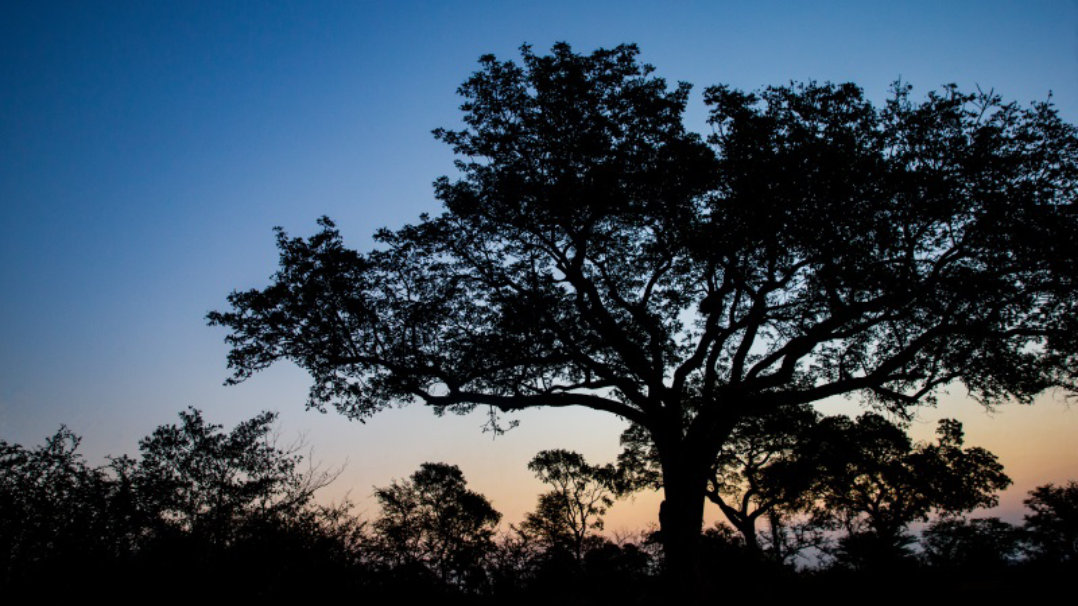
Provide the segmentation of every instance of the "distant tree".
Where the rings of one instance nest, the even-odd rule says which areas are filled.
[[[768,541],[772,556],[781,561],[803,548],[787,534],[784,519],[808,509],[814,497],[813,489],[817,480],[814,456],[806,447],[820,415],[808,407],[780,408],[765,416],[747,417],[736,426],[716,458],[706,493],[708,499],[717,505],[731,524],[742,534],[746,546],[751,550],[760,549],[760,542],[757,536],[757,520],[765,518],[769,526]]]
[[[697,556],[710,468],[740,418],[847,394],[900,412],[932,398],[940,387],[960,381],[981,402],[1029,401],[1048,387],[1078,390],[1078,212],[1078,134],[1048,101],[1023,108],[992,93],[965,93],[951,85],[916,102],[901,82],[878,107],[855,84],[793,84],[747,93],[722,85],[704,92],[713,133],[707,140],[683,127],[690,84],[668,87],[630,44],[582,55],[559,43],[544,57],[524,46],[520,64],[484,55],[478,72],[461,84],[463,127],[434,133],[458,154],[459,178],[439,178],[434,190],[445,211],[394,231],[379,230],[374,250],[364,254],[348,249],[329,218],[309,240],[278,233],[280,268],[266,289],[232,292],[229,311],[209,313],[209,323],[227,327],[234,383],[280,360],[292,361],[312,374],[309,406],[331,406],[359,420],[391,406],[419,400],[441,412],[583,406],[618,416],[643,427],[660,455],[664,501],[659,514],[667,562],[689,593],[701,587]]]
[[[933,521],[922,533],[921,543],[927,563],[935,568],[965,570],[990,573],[1015,562],[1019,554],[1021,533],[1018,528],[995,517],[970,519],[946,517]]]
[[[603,517],[614,501],[617,489],[616,482],[616,469],[612,466],[591,466],[579,453],[563,450],[545,450],[540,452],[530,461],[528,466],[540,480],[552,488],[549,492],[540,495],[536,510],[527,514],[520,530],[538,536],[549,548],[566,549],[580,563],[583,559],[587,540],[592,533],[603,529]]]
[[[941,420],[937,429],[938,441],[933,444],[913,444],[904,430],[875,413],[866,413],[855,420],[844,417],[827,417],[822,421],[815,447],[820,452],[821,490],[820,515],[836,521],[848,533],[841,540],[836,552],[843,562],[860,568],[877,567],[910,556],[908,548],[915,540],[906,528],[914,521],[927,521],[930,514],[958,515],[980,507],[991,507],[998,503],[997,492],[1009,486],[1011,481],[994,455],[979,447],[961,448],[964,442],[961,423],[948,419]]]
[[[1049,484],[1036,487],[1023,502],[1032,511],[1025,516],[1024,527],[1031,555],[1039,561],[1057,563],[1063,562],[1078,563],[1078,482],[1072,481],[1060,486]]]
[[[88,465],[77,451],[82,440],[69,429],[63,426],[40,446],[29,449],[0,440],[0,588],[19,583],[36,582],[60,569],[72,570],[72,581],[82,580],[82,573],[91,576],[103,565],[124,556],[123,544],[114,539],[123,531],[117,528],[114,513],[115,486],[103,470]]]
[[[439,581],[451,587],[469,591],[481,588],[486,584],[483,564],[494,548],[493,536],[501,516],[484,496],[468,489],[462,471],[456,466],[443,463],[424,463],[406,480],[393,482],[390,486],[376,489],[374,495],[381,507],[380,517],[372,523],[377,548],[392,567],[406,570],[421,567],[433,573]]]
[[[139,443],[141,457],[124,465],[138,492],[141,508],[151,516],[157,532],[200,541],[213,548],[228,547],[251,525],[297,517],[311,502],[315,491],[331,482],[336,474],[303,466],[303,456],[293,448],[282,448],[275,443],[272,434],[276,413],[264,412],[242,422],[226,434],[221,425],[207,423],[198,409],[190,408],[179,413],[180,424],[161,425]]]
[[[313,502],[313,492],[336,476],[307,465],[295,447],[280,448],[271,434],[275,414],[262,413],[225,433],[219,425],[207,423],[197,409],[180,412],[181,424],[161,426],[140,442],[141,455],[110,457],[106,465],[92,468],[77,451],[81,439],[64,426],[39,447],[29,448],[0,441],[0,587],[12,594],[67,596],[133,597],[178,578],[198,579],[172,588],[171,597],[192,597],[200,591],[231,598],[276,599],[294,595],[324,596],[359,585],[364,568],[358,549],[365,534],[365,524],[350,514],[350,504],[326,505]],[[299,579],[316,573],[339,583],[331,588],[310,586]]]
[[[508,531],[497,534],[494,540],[494,549],[488,561],[487,570],[490,577],[492,593],[506,599],[514,595],[525,595],[535,579],[547,547],[541,541],[531,534],[510,526]]]

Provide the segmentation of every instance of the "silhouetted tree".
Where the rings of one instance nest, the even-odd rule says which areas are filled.
[[[1025,516],[1024,528],[1031,556],[1044,563],[1059,563],[1063,562],[1078,563],[1078,482],[1072,481],[1065,485],[1059,486],[1048,484],[1036,487],[1023,502],[1032,512]]]
[[[484,55],[478,71],[461,85],[463,128],[434,132],[459,155],[460,179],[440,178],[434,188],[446,211],[395,231],[376,232],[377,249],[363,255],[346,248],[334,223],[323,217],[320,232],[306,240],[278,232],[280,268],[267,288],[230,294],[231,311],[209,313],[209,323],[229,327],[231,382],[241,381],[278,360],[289,359],[311,373],[310,407],[332,405],[351,418],[363,419],[391,405],[419,400],[439,411],[466,412],[480,405],[506,412],[543,406],[583,406],[617,415],[646,429],[660,456],[664,496],[660,517],[667,563],[683,577],[680,587],[697,587],[696,553],[711,465],[740,418],[847,393],[899,411],[925,401],[941,386],[960,381],[982,402],[1029,401],[1047,387],[1076,388],[1078,221],[1073,194],[1078,184],[1078,135],[1048,102],[1021,107],[990,93],[964,93],[951,85],[917,103],[903,84],[878,108],[854,84],[795,84],[746,93],[721,85],[704,91],[714,133],[707,141],[682,126],[690,84],[669,88],[629,45],[582,55],[559,43],[547,57],[523,47],[521,65]]]
[[[552,490],[539,496],[536,510],[527,514],[520,530],[541,538],[548,548],[565,549],[580,563],[583,559],[586,541],[592,533],[603,529],[603,516],[613,503],[616,492],[614,466],[592,466],[579,453],[558,449],[541,451],[530,461],[528,466],[542,482],[550,486]]]
[[[939,422],[937,443],[914,445],[904,431],[878,414],[866,413],[855,420],[844,417],[827,417],[821,423],[816,447],[820,452],[822,515],[835,520],[848,534],[840,540],[836,553],[842,562],[860,568],[876,568],[897,562],[912,555],[908,548],[915,540],[906,530],[913,521],[927,521],[931,513],[956,515],[981,507],[991,507],[998,503],[997,492],[1009,486],[1011,481],[994,455],[979,447],[962,448],[964,441],[961,423],[946,418]]]
[[[504,599],[511,599],[524,595],[533,583],[545,552],[544,547],[536,537],[528,533],[522,532],[510,525],[509,531],[498,534],[494,540],[494,549],[489,557],[487,569],[490,579],[492,593]]]
[[[953,517],[945,517],[934,521],[923,531],[921,542],[924,549],[924,557],[930,565],[943,569],[960,569],[989,574],[1015,562],[1019,554],[1021,533],[1018,528],[995,517],[970,519],[969,520]]]
[[[198,409],[191,408],[179,413],[181,423],[160,426],[139,443],[141,456],[129,472],[137,486],[141,506],[153,517],[159,533],[178,534],[216,548],[228,546],[251,524],[295,517],[310,504],[314,491],[332,481],[334,474],[303,467],[303,456],[292,449],[283,449],[274,443],[272,432],[277,413],[264,412],[240,423],[227,434],[220,425],[207,423]]]
[[[0,587],[37,583],[60,570],[71,570],[71,582],[80,582],[100,571],[101,567],[127,555],[126,545],[117,539],[127,530],[117,526],[122,517],[116,514],[114,502],[116,487],[102,469],[89,466],[77,451],[81,439],[66,427],[62,427],[40,446],[29,449],[0,440]]]
[[[171,598],[192,597],[200,592],[231,598],[328,597],[363,584],[365,568],[359,549],[365,535],[365,524],[350,514],[350,504],[328,505],[313,503],[312,493],[335,477],[304,464],[295,448],[279,448],[270,434],[275,415],[263,412],[226,433],[220,426],[207,423],[197,409],[180,412],[181,424],[161,426],[140,442],[141,456],[110,457],[106,466],[90,467],[76,451],[81,440],[65,426],[35,449],[0,441],[0,588],[10,596],[28,595],[133,597],[182,577],[190,580],[170,588]],[[312,586],[303,579],[315,574],[333,584]]]
[[[819,495],[818,453],[814,450],[813,436],[822,417],[808,406],[780,408],[761,416],[746,417],[735,426],[728,441],[718,453],[708,486],[707,497],[718,506],[730,523],[741,533],[748,548],[754,551],[763,547],[769,556],[778,562],[789,562],[807,548],[820,546],[824,540],[821,527],[806,515]],[[757,536],[757,522],[760,518],[766,520],[767,533]]]
[[[470,591],[483,589],[487,582],[483,566],[487,557],[494,550],[493,535],[501,516],[483,495],[467,489],[463,474],[457,466],[443,463],[424,463],[409,479],[395,482],[387,487],[376,489],[374,495],[381,507],[381,515],[373,524],[375,545],[390,566],[420,582],[425,571],[429,571],[442,583],[454,588]]]
[[[819,478],[813,433],[821,416],[808,406],[775,409],[763,416],[746,416],[737,423],[715,459],[710,472],[706,493],[707,498],[717,505],[727,520],[741,535],[745,546],[751,551],[759,551],[758,520],[767,520],[769,531],[764,539],[772,556],[781,561],[788,560],[807,547],[817,545],[822,537],[807,522],[788,527],[793,517],[809,510],[816,496],[815,488]],[[632,426],[622,434],[623,451],[618,457],[621,473],[633,488],[661,487],[660,459],[645,430],[638,426]]]
[[[325,597],[352,585],[348,578],[358,576],[360,562],[355,553],[355,535],[363,525],[348,514],[348,505],[330,506],[314,503],[314,492],[332,481],[337,474],[313,467],[299,451],[301,445],[281,447],[274,433],[275,413],[262,412],[226,431],[221,425],[208,422],[200,410],[190,408],[179,413],[179,423],[161,425],[139,442],[139,456],[113,458],[111,468],[120,485],[128,486],[140,530],[137,574],[132,574],[128,590],[148,589],[177,576],[198,579],[198,583],[175,588],[174,596],[194,597],[198,586],[228,598],[259,598],[292,596],[303,587],[299,576],[317,571],[338,581],[340,587],[307,587],[301,594]]]

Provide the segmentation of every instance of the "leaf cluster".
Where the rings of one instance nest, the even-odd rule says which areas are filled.
[[[442,582],[461,588],[474,589],[478,578],[484,577],[482,568],[494,549],[493,536],[501,516],[484,496],[468,489],[462,472],[457,466],[444,463],[424,463],[409,478],[375,490],[374,495],[381,508],[381,516],[371,524],[375,534],[372,545],[383,560],[395,567],[409,566],[430,571]]]

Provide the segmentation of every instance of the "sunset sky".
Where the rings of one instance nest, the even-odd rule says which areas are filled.
[[[366,250],[376,227],[398,227],[437,209],[430,182],[453,171],[451,151],[431,136],[432,128],[459,125],[457,86],[473,72],[482,53],[517,59],[524,42],[543,54],[558,40],[581,52],[633,41],[667,81],[695,84],[687,125],[707,133],[700,90],[720,82],[747,89],[810,79],[855,82],[878,101],[898,77],[914,85],[917,96],[952,81],[965,90],[990,89],[1023,104],[1051,97],[1066,121],[1078,123],[1078,3],[1074,2],[357,2],[42,2],[8,3],[0,20],[0,440],[38,445],[63,422],[83,437],[82,451],[97,464],[108,454],[135,453],[138,440],[191,404],[228,427],[265,409],[279,411],[282,443],[304,438],[316,460],[345,470],[323,499],[353,498],[361,515],[374,516],[371,489],[410,474],[425,460],[459,464],[472,487],[488,496],[509,522],[519,522],[542,488],[525,467],[541,448],[574,448],[596,463],[613,460],[622,425],[610,416],[590,411],[540,410],[520,414],[521,426],[496,440],[480,431],[481,415],[438,418],[420,406],[388,411],[363,424],[302,409],[309,381],[302,370],[282,363],[237,387],[225,387],[225,329],[206,326],[205,312],[224,308],[230,290],[265,286],[278,261],[271,228],[279,225],[295,236],[313,233],[320,215],[332,216],[350,246]],[[1078,479],[1078,412],[1050,393],[1031,406],[984,411],[955,387],[938,409],[924,410],[912,428],[917,438],[930,438],[937,418],[950,415],[966,423],[968,442],[997,452],[1015,482],[996,514],[1017,522],[1024,493],[1038,484]],[[657,496],[643,495],[614,508],[607,528],[630,531],[656,522]],[[826,412],[858,413],[856,401],[827,402]]]

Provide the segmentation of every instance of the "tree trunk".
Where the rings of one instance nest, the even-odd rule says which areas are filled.
[[[660,507],[660,525],[665,561],[665,573],[671,603],[690,604],[702,603],[705,592],[705,580],[702,575],[700,557],[700,537],[703,523],[706,483],[706,465],[694,465],[678,464],[684,457],[671,457],[672,461],[663,465],[663,476],[664,499]]]
[[[747,517],[745,522],[736,528],[742,535],[746,547],[749,552],[756,555],[760,555],[761,551],[756,528],[755,517]]]
[[[771,510],[768,514],[769,529],[771,536],[771,545],[774,559],[781,563],[785,561],[786,554],[785,551],[784,534],[781,516],[775,510]]]
[[[705,415],[701,412],[684,431],[680,416],[675,416],[659,426],[651,428],[651,438],[658,453],[661,466],[664,497],[659,514],[661,535],[664,553],[664,573],[667,591],[664,601],[681,605],[701,605],[712,601],[705,602],[705,596],[713,595],[710,579],[703,574],[701,558],[701,533],[711,467],[719,450],[733,427],[733,418],[719,418],[714,414]]]

